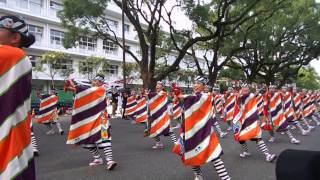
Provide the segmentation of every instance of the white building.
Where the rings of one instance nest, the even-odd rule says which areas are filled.
[[[122,77],[121,67],[122,57],[122,49],[111,42],[98,39],[94,39],[90,37],[83,37],[80,41],[77,47],[69,49],[65,49],[62,42],[66,31],[61,25],[56,13],[62,9],[62,2],[59,0],[0,0],[0,15],[8,14],[19,15],[25,18],[28,25],[29,32],[34,34],[36,38],[35,44],[26,51],[34,67],[38,58],[44,53],[50,51],[61,51],[71,54],[73,60],[65,63],[64,68],[73,68],[74,72],[73,76],[79,79],[85,79],[85,77],[78,72],[79,60],[92,55],[101,56],[107,59],[109,63],[106,80],[110,82],[121,79]],[[121,10],[114,5],[110,5],[107,12],[110,22],[109,24],[113,26],[113,29],[121,39],[122,35]],[[138,47],[138,42],[135,38],[135,33],[131,24],[125,21],[124,31],[125,29],[126,46],[134,52]],[[33,72],[33,79],[34,87],[46,90],[50,87],[50,77],[44,72]],[[62,86],[64,79],[58,76],[54,78],[57,80],[58,88]],[[125,59],[130,62],[133,59],[128,55]]]
[[[28,25],[29,32],[34,34],[37,42],[26,51],[34,67],[41,54],[50,51],[60,51],[68,53],[72,55],[72,61],[66,62],[64,68],[74,68],[74,73],[72,76],[78,79],[86,79],[83,75],[79,74],[78,69],[80,60],[92,55],[105,57],[108,61],[110,65],[108,66],[106,80],[110,82],[117,80],[122,79],[121,65],[122,59],[122,49],[111,42],[98,39],[94,39],[90,37],[83,37],[76,48],[66,49],[63,46],[64,33],[67,31],[61,25],[60,21],[57,16],[57,12],[63,8],[61,0],[0,0],[0,15],[9,14],[20,15],[25,18]],[[110,22],[109,24],[116,33],[120,40],[122,36],[122,28],[124,28],[127,48],[130,48],[133,52],[137,52],[139,43],[132,25],[128,21],[124,21],[126,26],[122,27],[121,18],[121,9],[114,4],[110,3],[106,12]],[[44,72],[33,72],[33,88],[41,89],[45,91],[50,88],[51,78]],[[55,83],[58,88],[61,89],[63,85],[63,78],[58,76],[55,77],[56,82]],[[125,60],[133,62],[132,58],[128,54]]]

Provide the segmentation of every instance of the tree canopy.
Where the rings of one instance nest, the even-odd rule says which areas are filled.
[[[246,34],[248,42],[244,51],[236,53],[231,64],[231,67],[242,69],[246,74],[249,81],[254,81],[257,79],[262,78],[265,83],[277,83],[282,84],[291,80],[287,76],[296,78],[298,71],[301,67],[309,64],[311,60],[315,59],[319,56],[320,40],[320,36],[317,32],[320,27],[320,16],[319,5],[313,0],[295,0],[297,1],[292,1],[285,7],[274,13],[274,15],[269,19],[255,26],[250,32]]]
[[[106,70],[108,66],[109,65],[107,60],[105,58],[94,56],[90,56],[80,61],[80,63],[78,67],[79,72],[85,75],[87,79],[91,81],[96,75],[101,74],[105,75],[106,74]]]
[[[69,0],[64,2],[64,7],[59,16],[63,24],[68,30],[64,42],[66,47],[77,46],[77,42],[85,36],[90,36],[114,43],[124,50],[134,61],[137,66],[131,64],[125,72],[128,75],[132,69],[137,69],[144,85],[153,89],[157,81],[165,79],[170,75],[174,78],[181,78],[182,74],[190,74],[188,69],[181,69],[181,63],[186,59],[191,57],[199,75],[208,76],[211,84],[215,83],[219,75],[228,77],[237,74],[251,82],[280,83],[280,84],[294,82],[298,77],[298,73],[300,68],[309,64],[309,62],[319,56],[320,36],[318,32],[320,28],[320,16],[319,5],[313,0],[219,0],[199,1],[181,0],[177,1],[169,0],[134,1],[130,0]],[[124,12],[126,21],[133,25],[137,38],[139,47],[137,51],[123,47],[121,37],[108,17],[106,8],[111,4],[115,5]],[[177,10],[183,12],[191,23],[193,27],[176,27],[174,14]],[[168,31],[164,31],[164,26],[168,27]]]
[[[320,89],[320,77],[316,72],[314,68],[310,67],[304,67],[299,70],[298,74],[297,83],[296,81],[297,86],[301,88],[315,90]]]
[[[63,78],[67,78],[73,73],[73,69],[72,67],[68,67],[68,62],[72,62],[71,56],[69,54],[61,52],[47,52],[42,55],[34,70],[40,72],[40,71],[48,75],[51,79],[52,88],[56,87],[54,81],[57,75],[59,75]]]

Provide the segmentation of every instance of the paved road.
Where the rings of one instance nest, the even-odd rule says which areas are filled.
[[[105,166],[88,167],[88,164],[91,159],[89,152],[81,148],[73,148],[65,144],[66,140],[66,135],[61,136],[57,134],[49,136],[45,135],[46,129],[44,125],[35,124],[34,127],[40,152],[40,156],[36,158],[37,177],[41,180],[68,180],[72,179],[83,180],[103,180],[107,179],[112,180],[193,180],[193,175],[192,170],[183,166],[179,158],[170,152],[171,148],[171,143],[169,139],[164,140],[166,147],[162,150],[152,150],[153,140],[142,137],[143,126],[132,125],[127,121],[115,119],[111,120],[112,128],[114,158],[119,163],[119,167],[111,172],[106,170]],[[223,159],[228,170],[233,180],[275,180],[275,163],[269,163],[264,161],[264,157],[260,154],[255,143],[251,142],[247,143],[252,154],[248,159],[239,158],[240,146],[234,142],[230,134],[228,137],[220,140],[224,151]],[[286,149],[299,149],[320,150],[320,126],[308,136],[295,135],[302,141],[302,145],[294,145],[289,143],[286,135],[277,134],[277,142],[268,145],[272,151],[278,154]],[[218,179],[212,164],[207,164],[203,169],[204,175],[204,179]],[[69,129],[70,117],[63,117],[61,120],[64,129]]]

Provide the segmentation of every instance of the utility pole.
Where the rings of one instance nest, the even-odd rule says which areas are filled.
[[[125,52],[126,48],[125,43],[125,31],[124,26],[125,28],[124,18],[125,20],[124,13],[124,4],[126,1],[127,0],[122,0],[122,38],[123,54],[123,70],[122,68],[123,74],[123,86],[125,90],[126,88],[126,71],[125,73],[126,69],[125,56],[126,53]]]

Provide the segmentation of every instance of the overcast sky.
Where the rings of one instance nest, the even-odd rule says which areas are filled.
[[[314,60],[311,62],[311,66],[314,67],[320,77],[320,60]]]

